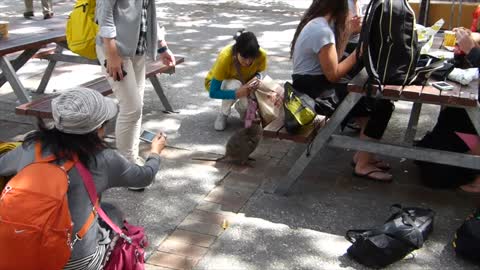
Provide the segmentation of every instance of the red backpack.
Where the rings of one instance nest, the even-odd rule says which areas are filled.
[[[72,236],[73,225],[68,205],[67,194],[69,179],[67,173],[74,165],[74,161],[67,161],[61,166],[50,162],[55,160],[55,156],[42,157],[40,143],[35,143],[35,160],[20,171],[7,183],[0,197],[0,269],[20,269],[24,270],[43,269],[50,270],[61,269],[69,260],[74,243],[85,235],[95,219],[95,214],[93,210],[79,232]]]

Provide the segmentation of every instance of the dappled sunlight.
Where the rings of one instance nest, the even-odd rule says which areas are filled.
[[[148,120],[143,123],[143,125],[146,129],[157,130],[161,130],[164,132],[168,133],[177,131],[181,124],[181,121],[177,119],[167,118],[166,119],[154,120]],[[174,136],[176,135],[172,135],[170,136]]]
[[[183,65],[194,67],[202,64],[201,62],[197,61],[189,61],[182,64]]]
[[[206,27],[213,28],[219,28],[226,29],[224,28],[233,29],[240,29],[245,28],[245,25],[240,23],[238,24],[227,24],[229,25],[218,24],[212,23],[214,24],[210,24]]]
[[[211,109],[210,108],[194,106],[195,105],[190,105],[181,110],[182,115],[188,115],[192,116],[209,111],[211,111]]]
[[[204,144],[202,145],[199,144],[195,145],[195,150],[198,151],[208,153],[222,153],[226,150],[225,149],[223,145],[213,144],[207,145],[209,144]],[[177,146],[175,147],[184,148],[186,149],[192,146],[189,144],[179,143],[175,145]]]
[[[291,26],[292,28],[292,30],[290,30],[294,32],[297,26],[298,26],[299,20],[295,20],[295,21],[288,22],[280,24],[282,26]]]
[[[172,84],[171,87],[178,88],[185,88],[191,85],[192,85],[192,80],[185,80],[184,82],[176,83],[177,84]]]
[[[233,38],[232,39],[233,35],[233,34],[231,35],[220,35],[215,37],[214,39],[218,41],[229,41],[230,39],[230,42]],[[232,43],[233,45],[233,40]]]
[[[411,110],[412,106],[412,102],[411,102],[400,101],[395,103],[395,109],[402,110]]]
[[[191,181],[195,179],[205,179],[209,177],[214,173],[220,172],[218,171],[220,170],[212,166],[208,166],[197,164],[185,164],[184,166],[167,169],[162,170],[161,173],[167,174],[171,178],[183,179],[185,180],[170,183],[170,186],[175,187],[181,186],[185,184],[183,181]]]
[[[202,20],[192,21],[188,20],[190,21],[180,22],[175,22],[175,26],[182,27],[198,27],[205,26],[210,23],[209,22],[208,20]]]
[[[205,70],[194,74],[195,77],[198,77],[204,79],[208,73],[209,71],[210,70],[206,69]]]

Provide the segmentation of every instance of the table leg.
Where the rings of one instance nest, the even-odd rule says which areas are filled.
[[[470,118],[470,119],[474,126],[478,134],[480,135],[480,110],[479,106],[475,107],[472,107],[466,108],[466,110]]]
[[[56,60],[49,60],[49,62],[41,81],[36,91],[36,93],[43,94],[51,77],[52,74],[57,62]],[[63,47],[59,45],[58,44],[55,50],[55,54],[59,54],[63,51]]]
[[[175,112],[164,93],[163,88],[161,85],[161,84],[156,75],[152,75],[154,76],[149,77],[154,89],[161,101],[165,109],[165,112],[171,112],[169,113]]]
[[[422,103],[420,103],[414,102],[413,106],[412,107],[410,118],[408,123],[407,130],[404,137],[404,142],[408,144],[412,143],[415,137],[417,129],[418,122],[422,106]]]
[[[311,161],[328,141],[332,135],[354,106],[355,106],[362,96],[362,94],[350,92],[340,105],[324,127],[322,127],[312,143],[312,147],[310,150],[310,155],[308,149],[298,159],[290,170],[287,176],[283,178],[274,186],[270,190],[266,190],[267,193],[274,193],[282,195],[286,194],[290,188],[297,180]]]
[[[463,4],[463,0],[459,0],[459,7],[457,21],[457,27],[460,27],[461,26],[462,12]]]
[[[451,7],[451,12],[450,17],[449,28],[447,29],[453,29],[454,27],[454,9],[456,4],[456,0],[452,0]]]
[[[38,48],[36,49],[29,49],[24,51],[15,59],[11,61],[12,66],[15,71],[18,71],[39,49]],[[7,80],[3,73],[0,73],[0,87],[3,86],[3,85]]]
[[[426,26],[427,24],[428,17],[429,11],[430,0],[421,0],[420,9],[419,23]]]
[[[9,60],[4,56],[0,56],[0,68],[2,69],[3,73],[7,80],[10,84],[15,94],[20,101],[22,103],[26,103],[31,101],[31,100],[26,91],[23,85],[20,81],[15,71],[15,70]]]

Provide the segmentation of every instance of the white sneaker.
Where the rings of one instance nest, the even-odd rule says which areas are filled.
[[[220,113],[217,117],[214,124],[214,129],[218,131],[222,131],[225,130],[227,122],[227,120],[228,116],[223,114],[224,113]]]

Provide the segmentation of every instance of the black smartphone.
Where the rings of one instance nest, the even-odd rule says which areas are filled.
[[[140,139],[143,141],[151,143],[155,137],[156,135],[157,134],[147,130],[143,130],[140,136]]]
[[[127,73],[123,68],[123,65],[121,68],[123,77],[124,77],[128,74]],[[106,69],[107,65],[107,60],[105,60],[104,62],[104,66]],[[118,79],[116,79],[116,81],[121,81]]]

